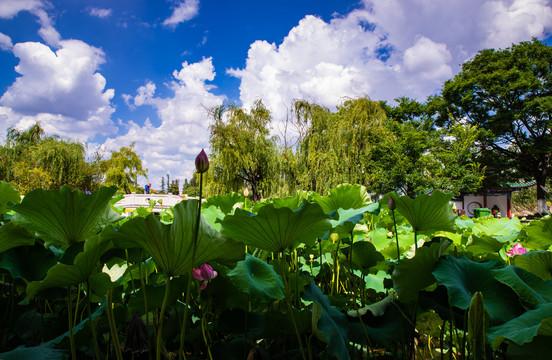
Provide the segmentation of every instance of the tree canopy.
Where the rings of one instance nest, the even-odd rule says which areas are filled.
[[[534,38],[532,42],[522,42],[505,49],[488,49],[480,51],[473,59],[463,64],[462,71],[449,81],[445,82],[442,94],[446,107],[442,114],[444,120],[463,120],[485,131],[484,136],[480,138],[482,151],[492,152],[492,155],[486,154],[487,164],[503,182],[515,177],[536,179],[537,185],[538,212],[547,212],[544,187],[549,176],[551,167],[552,139],[552,48]],[[514,170],[507,172],[508,167]]]

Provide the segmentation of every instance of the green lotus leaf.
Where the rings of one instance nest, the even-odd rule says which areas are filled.
[[[228,214],[232,213],[236,204],[245,202],[245,198],[244,196],[234,192],[228,194],[222,195],[216,195],[208,199],[202,203],[202,209],[206,209],[213,205],[221,210],[224,214]]]
[[[293,211],[288,208],[277,208],[270,204],[263,206],[256,215],[237,208],[233,215],[227,215],[222,222],[221,232],[235,240],[254,247],[273,252],[281,252],[287,249],[292,249],[303,243],[309,246],[313,246],[316,239],[324,236],[330,227],[329,216],[324,213],[319,205],[305,202],[298,210]]]
[[[415,232],[426,231],[439,231],[439,230],[455,232],[455,221],[457,216],[453,211],[450,202],[452,195],[443,193],[435,189],[432,195],[420,194],[414,200],[407,196],[400,197],[394,192],[387,194],[383,200],[386,204],[390,196],[394,199],[397,211],[403,215],[411,225]]]
[[[11,221],[6,224],[0,228],[0,253],[1,253],[15,247],[33,245],[35,241],[34,237],[24,228]]]
[[[552,280],[552,252],[546,251],[534,251],[518,256],[513,257],[513,264],[526,270],[538,276],[543,280]]]
[[[415,302],[420,291],[436,281],[432,273],[436,264],[440,258],[445,252],[451,241],[446,240],[439,243],[434,243],[429,246],[424,246],[418,249],[415,256],[410,259],[402,259],[398,265],[394,269],[392,276],[394,284],[394,288],[397,292],[399,299],[403,302]]]
[[[359,222],[363,220],[364,214],[366,212],[375,213],[379,212],[379,203],[374,203],[358,209],[344,209],[340,208],[337,210],[338,220],[330,220],[334,232],[346,236],[350,236],[353,231],[355,227]]]
[[[306,192],[298,192],[297,196],[292,197],[276,198],[272,199],[272,202],[276,208],[281,208],[286,207],[292,210],[299,209],[304,201],[309,201],[309,194]]]
[[[497,240],[493,237],[486,235],[472,235],[466,247],[466,251],[470,252],[476,256],[482,256],[486,255],[490,253],[494,254],[499,252],[503,245],[502,243]]]
[[[457,217],[455,221],[456,226],[461,230],[470,229],[474,227],[475,225],[475,223],[472,218],[466,217],[468,218],[458,217]]]
[[[260,301],[265,302],[272,300],[279,300],[284,298],[284,288],[281,277],[277,274],[272,266],[261,260],[251,255],[247,254],[245,260],[239,261],[235,268],[228,273],[228,275],[237,288],[249,294]]]
[[[313,325],[324,334],[324,336],[328,343],[326,351],[330,357],[334,356],[338,359],[350,359],[347,347],[347,323],[346,316],[334,306],[330,302],[327,296],[323,294],[320,288],[311,280],[310,284],[304,288],[304,299],[313,301],[318,305],[316,313],[313,309]],[[314,315],[318,315],[316,319]]]
[[[101,272],[102,266],[100,262],[100,258],[112,245],[110,241],[103,239],[99,234],[90,238],[85,242],[84,251],[80,252],[75,258],[73,265],[58,263],[49,269],[45,278],[41,281],[33,281],[27,287],[27,294],[28,298],[33,298],[36,293],[42,290],[54,287],[77,285],[88,281],[92,275]]]
[[[522,345],[532,341],[536,335],[552,336],[552,303],[538,305],[536,309],[528,311],[517,317],[501,325],[489,328],[488,331],[488,339],[494,349],[497,349],[500,344],[506,339],[510,340],[518,345]]]
[[[515,241],[521,230],[522,226],[518,218],[515,217],[511,219],[507,218],[508,217],[502,218],[484,217],[472,228],[472,233],[476,235],[485,235],[493,237],[502,243]]]
[[[388,237],[388,233],[386,229],[377,229],[370,231],[366,238],[370,240],[369,241],[373,243],[377,250],[380,251],[387,247],[391,241],[395,240],[393,239]]]
[[[217,207],[213,205],[210,206],[206,208],[202,206],[202,211],[201,213],[202,217],[206,220],[208,224],[212,226],[215,230],[220,231],[221,226],[220,221],[224,219],[225,215],[225,214],[220,211],[219,211]]]
[[[355,268],[365,271],[374,266],[380,261],[384,261],[383,255],[377,251],[375,247],[372,243],[365,241],[360,241],[352,244],[351,257],[351,261]]]
[[[524,246],[532,250],[548,250],[552,244],[552,217],[539,220],[535,220],[530,223],[525,229],[528,238],[524,241]]]
[[[110,201],[115,189],[103,187],[91,194],[86,194],[78,190],[72,191],[69,187],[65,186],[58,190],[49,190],[37,189],[28,193],[20,204],[15,205],[14,209],[17,213],[13,220],[34,231],[45,241],[46,246],[53,245],[60,247],[67,247],[74,243],[84,241],[89,237],[96,234],[102,227],[114,219],[111,215],[114,213],[110,206]]]
[[[464,310],[469,307],[473,295],[477,292],[482,292],[485,307],[489,313],[492,321],[495,323],[501,323],[506,322],[517,316],[523,312],[517,295],[512,289],[496,280],[492,275],[491,270],[498,269],[500,265],[497,261],[488,261],[480,263],[475,262],[464,257],[456,258],[452,256],[445,256],[438,263],[433,273],[439,284],[443,285],[447,288],[450,304]]]
[[[532,273],[516,266],[507,266],[500,269],[492,270],[491,273],[497,280],[513,289],[518,294],[521,299],[530,304],[537,305],[552,302],[552,280],[544,281]]]
[[[3,360],[19,360],[23,359],[44,360],[64,360],[67,356],[67,351],[60,349],[55,349],[52,344],[42,344],[37,346],[31,347],[20,346],[13,350],[0,354],[0,358]]]
[[[209,225],[205,219],[201,218],[196,253],[195,264],[192,264],[194,229],[198,213],[198,200],[188,200],[178,203],[174,208],[174,218],[172,224],[163,224],[153,213],[144,218],[140,217],[131,219],[122,225],[118,231],[106,231],[105,237],[113,240],[116,245],[123,248],[140,247],[147,251],[161,268],[169,276],[186,275],[192,267],[212,261],[216,261],[228,264],[243,259],[245,255],[244,246],[222,235]]]
[[[369,194],[364,186],[358,185],[342,184],[333,189],[329,190],[329,195],[324,197],[317,194],[314,194],[313,200],[320,205],[325,213],[331,212],[340,208],[345,209],[357,209],[362,208],[371,203],[371,200]]]
[[[22,246],[14,248],[0,254],[0,268],[5,269],[9,272],[12,278],[16,279],[20,278],[28,281],[39,280],[43,279],[49,269],[57,263],[56,259],[51,250],[44,248],[40,243],[35,243],[34,246]]]
[[[8,211],[11,204],[16,204],[20,203],[21,198],[19,192],[10,184],[4,181],[0,181],[0,214],[4,214]]]

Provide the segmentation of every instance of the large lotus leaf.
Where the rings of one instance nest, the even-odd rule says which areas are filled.
[[[21,221],[24,226],[37,232],[40,237],[45,240],[46,246],[53,245],[57,246],[62,245],[66,247],[74,243],[84,241],[89,237],[95,234],[100,230],[101,226],[106,224],[113,211],[110,206],[110,201],[115,191],[111,188],[103,187],[91,194],[86,194],[78,190],[73,191],[68,187],[64,186],[59,190],[49,190],[37,189],[27,194],[21,203],[13,206],[17,214],[12,221]]]
[[[303,243],[309,246],[313,246],[316,239],[323,236],[330,227],[329,216],[324,213],[319,205],[305,202],[298,210],[293,211],[288,208],[276,208],[271,204],[263,206],[256,215],[236,208],[234,215],[227,215],[222,222],[221,232],[239,242],[271,252],[281,252],[287,249],[292,249]]]
[[[12,221],[13,222],[9,222],[0,228],[0,253],[16,247],[29,245],[33,245],[35,241],[34,237],[24,228],[18,225]]]
[[[514,241],[521,230],[522,226],[518,218],[515,217],[511,219],[507,218],[499,218],[488,217],[481,219],[479,223],[475,224],[471,232],[476,235],[487,235],[495,238],[502,243]]]
[[[279,300],[284,298],[283,285],[281,277],[277,274],[272,266],[261,260],[251,255],[247,254],[245,260],[240,261],[235,268],[228,273],[228,275],[237,288],[247,293],[263,302],[274,300]]]
[[[62,360],[66,358],[67,352],[66,350],[57,349],[53,348],[53,344],[42,344],[34,347],[30,347],[20,346],[15,349],[11,351],[0,354],[0,359],[5,360],[19,360],[23,359],[44,360]]]
[[[495,261],[488,261],[480,263],[475,262],[464,257],[456,258],[452,256],[444,256],[437,265],[433,273],[439,284],[446,286],[449,296],[450,304],[464,310],[469,307],[473,295],[477,292],[481,292],[483,295],[485,307],[491,316],[491,320],[495,323],[501,323],[506,322],[517,316],[523,312],[517,295],[512,289],[496,280],[492,275],[491,270],[498,269],[500,265]]]
[[[232,213],[236,204],[245,202],[245,196],[233,192],[228,194],[222,195],[216,195],[208,199],[202,203],[202,208],[204,209],[208,208],[213,205],[220,209],[224,214],[228,214]]]
[[[520,346],[514,343],[509,343],[506,351],[506,355],[508,360],[540,360],[547,359],[550,355],[550,345],[552,341],[552,337],[546,336],[536,335],[530,343],[525,343],[524,345]]]
[[[517,317],[501,325],[489,328],[488,331],[488,340],[495,349],[506,339],[510,340],[518,345],[522,345],[531,341],[536,335],[552,336],[552,303],[538,305],[536,309],[528,311]]]
[[[549,249],[552,244],[552,217],[539,220],[535,220],[530,223],[525,229],[527,235],[527,239],[524,243],[525,247],[532,250],[545,250]]]
[[[360,241],[355,243],[351,247],[351,261],[355,268],[365,271],[374,266],[380,261],[384,261],[383,255],[377,251],[375,247],[372,243],[365,241]]]
[[[392,276],[394,284],[394,288],[397,292],[399,299],[403,302],[415,302],[420,291],[436,281],[432,273],[438,260],[445,252],[451,241],[446,240],[440,243],[433,243],[428,247],[426,246],[419,248],[414,257],[410,259],[402,259],[398,265],[394,269]]]
[[[112,245],[110,241],[101,238],[101,236],[97,235],[88,239],[85,243],[84,251],[80,252],[75,258],[73,265],[58,263],[49,269],[45,278],[41,281],[33,281],[27,287],[27,294],[28,298],[33,298],[36,293],[42,290],[54,287],[77,285],[88,281],[93,274],[101,272],[102,264],[100,264],[100,258]]]
[[[386,202],[390,196],[394,199],[397,211],[401,213],[407,220],[416,232],[425,231],[439,231],[439,230],[455,232],[455,220],[457,216],[453,211],[450,202],[452,195],[443,193],[435,189],[432,195],[420,194],[414,200],[407,196],[400,197],[394,192],[387,194],[384,198]]]
[[[192,264],[194,229],[198,213],[198,200],[187,200],[179,203],[174,207],[174,218],[172,224],[163,224],[153,213],[144,218],[134,218],[126,222],[117,232],[113,231],[106,232],[105,237],[113,240],[116,245],[123,248],[138,247],[145,249],[168,276],[186,275],[192,267],[213,261],[218,261],[224,263],[231,263],[243,259],[245,255],[244,246],[220,234],[201,217],[196,251],[195,264]]]
[[[476,256],[484,256],[490,253],[494,254],[499,252],[503,245],[502,243],[497,240],[493,237],[486,235],[472,235],[466,247],[466,251],[470,252]]]
[[[461,230],[464,230],[473,228],[475,225],[475,223],[472,218],[466,217],[464,218],[465,215],[461,216],[463,217],[457,217],[455,221],[456,226]]]
[[[214,228],[218,231],[220,231],[221,226],[220,221],[224,219],[225,215],[225,214],[220,211],[219,211],[217,207],[213,205],[210,206],[206,208],[202,206],[202,210],[201,214],[204,219]]]
[[[497,280],[510,287],[526,302],[535,305],[552,302],[552,280],[544,281],[537,276],[517,266],[505,266],[505,267],[491,271],[492,274]]]
[[[324,197],[317,194],[315,194],[313,200],[321,206],[325,213],[328,213],[336,210],[340,208],[345,209],[358,209],[368,205],[371,201],[369,194],[364,186],[358,185],[342,184],[333,189],[329,190],[329,195]]]
[[[513,257],[513,264],[526,270],[538,276],[543,280],[552,280],[552,252],[546,251],[534,251],[518,256]]]
[[[379,212],[379,203],[374,203],[358,209],[343,209],[341,208],[337,210],[338,219],[334,220],[330,220],[334,232],[346,236],[350,236],[353,231],[355,227],[359,222],[363,220],[364,214],[366,212],[375,213]]]
[[[367,234],[367,239],[374,244],[374,245],[379,252],[389,245],[389,243],[395,238],[392,238],[388,237],[388,233],[386,229],[374,229]]]
[[[0,253],[0,268],[5,269],[8,271],[13,279],[21,278],[30,281],[43,279],[49,269],[56,264],[56,259],[51,250],[44,248],[41,244],[37,243],[32,246],[23,246],[11,249],[3,253]]]
[[[19,203],[21,198],[19,192],[8,183],[0,180],[0,214],[5,214],[8,210],[10,205]]]
[[[295,210],[301,207],[303,201],[307,201],[309,200],[309,196],[307,192],[298,192],[297,196],[292,197],[276,198],[272,199],[272,202],[276,208],[279,208],[286,207],[292,210]]]
[[[313,318],[313,326],[315,323],[318,329],[323,333],[328,342],[327,348],[327,352],[330,357],[334,356],[341,360],[350,359],[347,348],[347,323],[346,316],[331,304],[327,296],[323,294],[320,288],[311,280],[310,284],[304,288],[304,299],[313,301],[319,306],[320,316],[317,322]]]

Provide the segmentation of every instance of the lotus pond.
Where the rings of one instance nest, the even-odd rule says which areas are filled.
[[[548,217],[523,225],[518,218],[468,218],[455,216],[448,195],[437,191],[412,199],[392,193],[373,204],[364,187],[344,184],[324,195],[300,192],[296,197],[279,198],[253,203],[236,193],[212,197],[201,203],[196,200],[184,201],[155,215],[151,208],[139,208],[127,217],[114,205],[119,199],[109,187],[87,194],[65,188],[58,190],[33,190],[21,200],[18,192],[7,183],[0,184],[0,359],[434,359],[547,359],[552,331],[552,220]]]

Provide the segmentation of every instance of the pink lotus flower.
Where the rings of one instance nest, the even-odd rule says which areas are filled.
[[[214,279],[218,274],[211,266],[207,264],[203,264],[200,269],[194,269],[192,274],[195,279],[204,281],[200,287],[200,290],[204,290],[210,280]]]
[[[507,255],[511,257],[527,253],[527,249],[518,243],[513,246],[513,248],[506,252]]]

